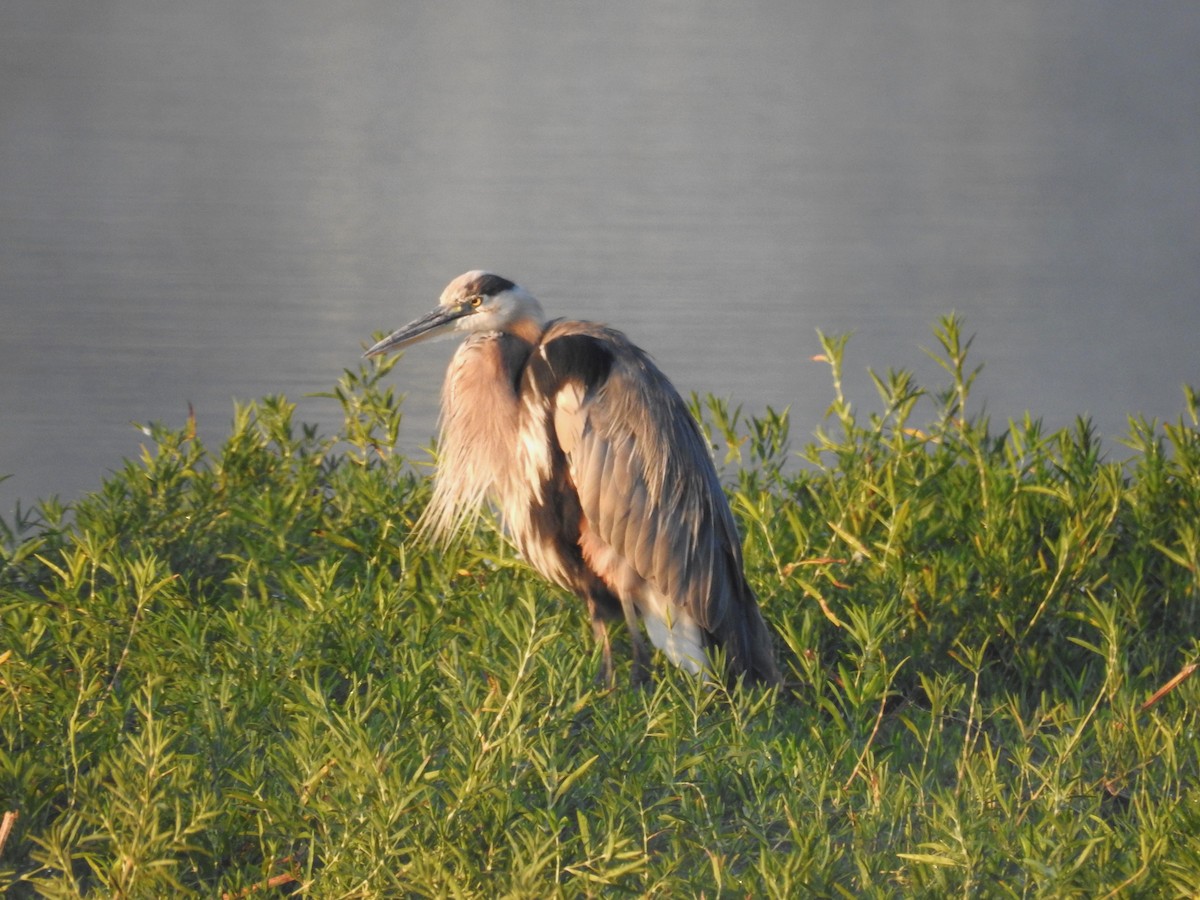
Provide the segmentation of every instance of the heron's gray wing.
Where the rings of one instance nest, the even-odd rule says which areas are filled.
[[[641,576],[724,646],[732,630],[743,631],[744,605],[756,606],[742,574],[739,538],[702,433],[680,396],[648,357],[616,331],[584,323],[559,323],[551,328],[529,362],[533,377],[548,403],[553,431],[562,450],[588,526]],[[747,646],[739,637],[733,644]]]

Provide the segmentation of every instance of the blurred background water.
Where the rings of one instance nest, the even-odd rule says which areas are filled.
[[[865,368],[913,368],[925,383],[942,383],[925,353],[935,318],[956,309],[976,334],[977,395],[997,425],[1029,408],[1054,428],[1091,415],[1116,458],[1128,413],[1177,418],[1185,382],[1200,385],[1200,4],[1066,0],[798,2],[396,3],[379,0],[6,0],[0,7],[0,467],[0,512],[54,493],[69,501],[140,450],[137,421],[182,425],[193,403],[203,438],[217,444],[229,426],[233,400],[283,392],[300,404],[300,418],[336,428],[338,409],[304,394],[328,389],[374,331],[395,328],[433,304],[445,282],[467,268],[490,268],[529,287],[551,313],[610,321],[649,350],[680,388],[731,397],[751,411],[790,405],[797,444],[818,424],[832,396],[814,331],[851,332],[847,388],[862,411],[878,408]],[[408,393],[402,450],[416,454],[433,432],[438,388],[450,345],[412,351],[393,376]]]

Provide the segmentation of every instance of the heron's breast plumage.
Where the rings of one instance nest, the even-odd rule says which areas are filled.
[[[451,360],[443,387],[438,453],[438,474],[432,498],[422,525],[438,537],[447,538],[477,517],[486,498],[513,494],[521,481],[513,467],[521,417],[515,382],[532,345],[509,335],[494,333],[473,336],[461,344]]]

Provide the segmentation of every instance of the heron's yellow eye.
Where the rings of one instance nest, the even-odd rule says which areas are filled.
[[[467,301],[472,308],[478,308],[482,303],[482,297],[478,295],[470,296]]]

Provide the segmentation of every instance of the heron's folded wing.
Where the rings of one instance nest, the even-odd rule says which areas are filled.
[[[737,531],[714,469],[707,444],[682,399],[651,361],[618,333],[590,325],[589,333],[564,335],[544,342],[536,364],[549,369],[538,376],[550,402],[553,432],[565,455],[568,471],[591,529],[642,576],[710,633],[719,633],[741,599],[741,561]]]

